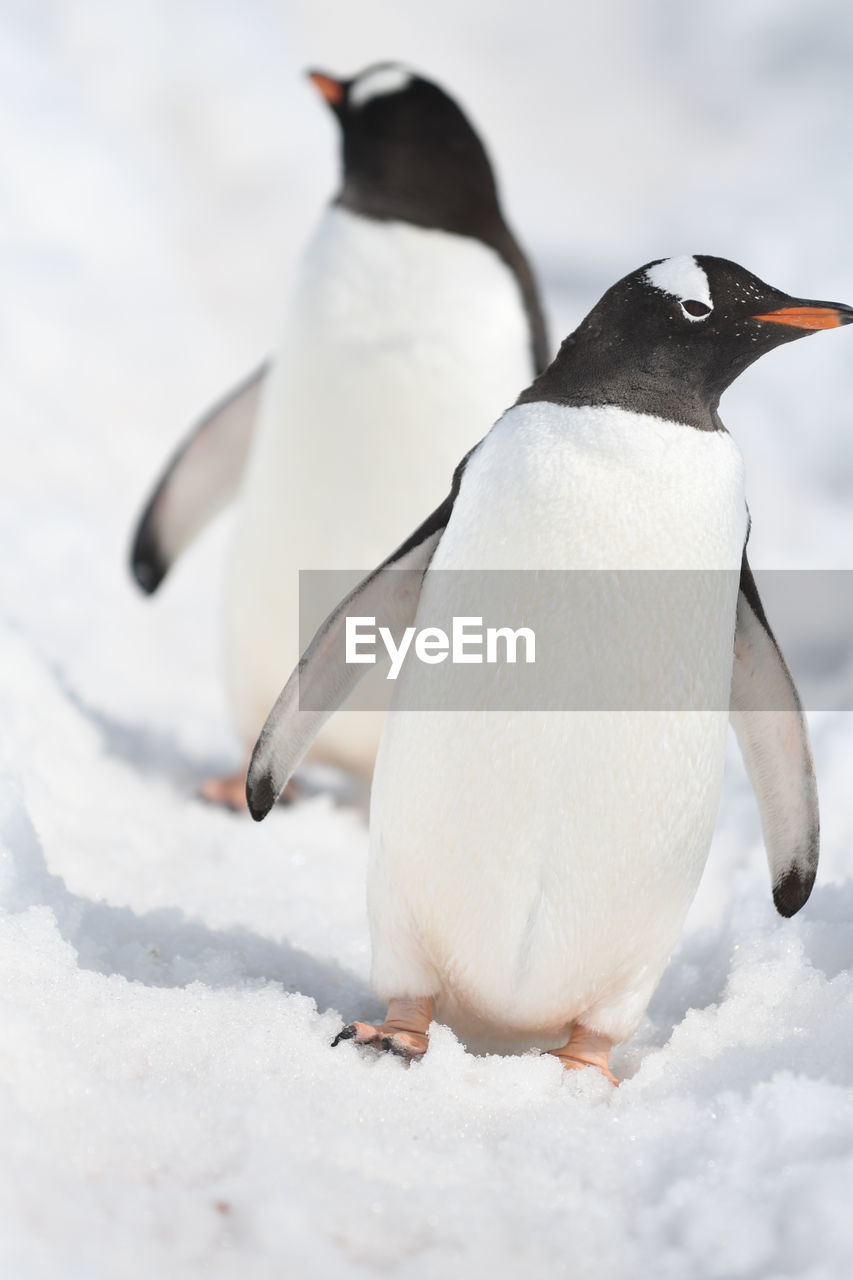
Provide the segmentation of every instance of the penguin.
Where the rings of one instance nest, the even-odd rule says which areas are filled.
[[[277,353],[207,414],[167,466],[138,522],[131,553],[132,572],[143,592],[154,592],[180,553],[223,506],[236,498],[237,512],[224,589],[224,654],[230,714],[248,755],[269,708],[298,655],[298,571],[369,566],[405,535],[418,511],[436,505],[453,463],[549,359],[539,290],[524,254],[504,218],[493,171],[483,143],[459,106],[442,88],[400,64],[384,62],[345,81],[316,70],[307,74],[341,127],[343,182],[304,253]],[[377,713],[343,716],[319,736],[311,757],[368,778],[372,769],[381,721]],[[238,774],[204,784],[202,796],[237,808],[245,804],[245,766]]]
[[[368,889],[374,990],[389,1008],[383,1024],[351,1023],[337,1037],[416,1059],[427,1050],[430,1019],[445,1021],[471,1047],[503,1051],[536,1048],[556,1055],[566,1068],[596,1067],[610,1079],[609,1051],[634,1032],[674,947],[706,862],[720,795],[728,718],[732,720],[758,802],[776,909],[787,918],[803,907],[815,879],[819,839],[818,799],[806,721],[795,685],[762,607],[746,553],[749,525],[741,454],[717,412],[721,392],[761,354],[809,332],[853,323],[853,307],[791,298],[730,261],[702,255],[656,260],[617,282],[562,345],[557,357],[460,463],[446,501],[329,615],[280,695],[255,746],[247,784],[248,807],[258,821],[265,815],[319,727],[368,668],[346,660],[346,619],[370,617],[394,634],[447,615],[469,615],[470,585],[491,570],[514,570],[500,604],[534,618],[556,610],[564,645],[552,709],[508,709],[496,679],[478,686],[480,712],[451,708],[467,699],[466,666],[443,666],[449,692],[438,710],[423,710],[431,666],[407,660],[396,682],[374,773]],[[580,686],[596,671],[605,694],[611,669],[620,659],[629,673],[635,702],[590,707]],[[620,630],[613,604],[645,581],[630,623]],[[566,709],[565,692],[575,689],[581,709]]]

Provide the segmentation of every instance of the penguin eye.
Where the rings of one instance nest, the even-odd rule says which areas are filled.
[[[686,300],[681,302],[681,306],[683,311],[688,318],[692,320],[706,318],[711,312],[712,308],[703,302],[696,300]]]

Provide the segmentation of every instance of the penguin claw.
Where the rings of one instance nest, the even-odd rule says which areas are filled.
[[[355,1040],[357,1044],[377,1051],[390,1053],[408,1062],[415,1061],[424,1055],[428,1046],[428,1039],[425,1033],[406,1031],[360,1023],[350,1023],[339,1032],[331,1043],[331,1047],[335,1047],[342,1041]]]

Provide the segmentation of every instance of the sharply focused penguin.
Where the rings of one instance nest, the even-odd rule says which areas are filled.
[[[227,571],[225,602],[225,659],[232,716],[248,752],[298,652],[298,571],[371,565],[411,527],[412,517],[439,500],[455,460],[547,361],[547,339],[537,289],[526,259],[502,215],[493,172],[480,139],[456,103],[441,88],[402,66],[382,63],[347,81],[314,71],[309,77],[341,124],[344,181],[304,255],[277,357],[242,384],[204,419],[170,463],[142,514],[132,549],[132,571],[145,592],[154,592],[174,561],[205,524],[236,494],[240,508]],[[313,757],[369,776],[378,740],[378,716],[344,716],[320,736]],[[245,770],[231,778],[212,780],[202,789],[209,799],[243,805]]]
[[[424,1052],[433,1013],[479,1047],[540,1046],[570,1067],[596,1065],[607,1075],[610,1048],[634,1032],[677,939],[706,860],[719,799],[729,713],[757,796],[778,911],[792,916],[809,897],[819,856],[817,795],[806,724],[796,689],[765,616],[745,554],[748,526],[741,454],[717,414],[719,395],[758,355],[811,331],[853,322],[851,307],[790,298],[726,259],[690,256],[653,262],[616,283],[563,345],[556,359],[459,465],[447,500],[328,617],[283,690],[254,749],[247,796],[254,818],[264,817],[318,728],[368,668],[346,663],[346,617],[371,618],[392,632],[471,612],[468,593],[484,577],[445,570],[586,570],[582,575],[531,572],[502,576],[505,622],[559,613],[562,678],[553,706],[584,701],[590,674],[606,696],[611,666],[629,674],[628,698],[614,709],[505,711],[505,682],[484,680],[479,693],[481,710],[418,711],[435,668],[408,658],[396,683],[374,775],[368,891],[375,991],[389,1004],[383,1025],[352,1023],[340,1036],[415,1057]],[[470,667],[443,666],[450,692],[467,702]],[[633,599],[629,630],[619,631],[621,601]],[[574,598],[574,582],[583,583],[582,607]]]

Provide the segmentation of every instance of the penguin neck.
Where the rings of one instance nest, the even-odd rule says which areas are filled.
[[[464,139],[455,153],[445,148],[427,147],[417,150],[407,143],[386,140],[365,148],[358,139],[345,136],[343,144],[343,184],[335,202],[353,212],[379,220],[398,220],[424,227],[477,237],[493,244],[504,225],[494,178],[485,152],[475,139]]]
[[[674,359],[671,351],[651,350],[644,353],[617,339],[606,340],[601,333],[586,335],[582,327],[565,340],[555,360],[518,398],[517,404],[545,401],[572,407],[611,406],[681,424],[703,431],[725,431],[717,410],[722,388],[709,387],[699,373],[686,362]]]
[[[451,171],[446,155],[438,158],[435,164],[412,165],[409,153],[402,148],[396,161],[379,168],[363,159],[358,163],[345,161],[343,186],[332,204],[357,215],[380,221],[399,221],[430,230],[476,239],[496,252],[516,278],[529,324],[533,370],[539,374],[546,368],[549,356],[547,331],[537,285],[524,253],[504,220],[494,179],[486,155],[482,151],[465,157],[470,162],[461,170]]]

